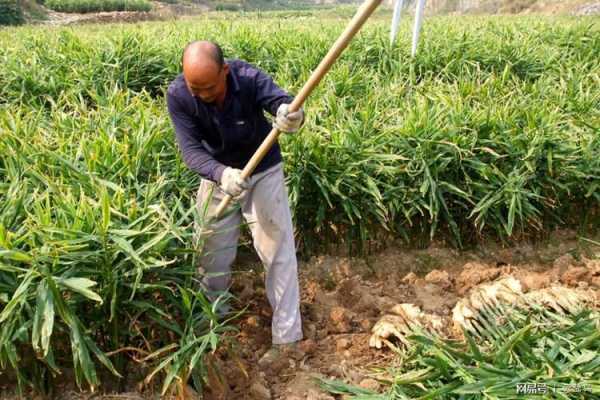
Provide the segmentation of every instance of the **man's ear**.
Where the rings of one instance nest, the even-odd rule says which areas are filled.
[[[226,63],[224,63],[223,66],[224,73],[227,75],[229,72],[229,65]]]

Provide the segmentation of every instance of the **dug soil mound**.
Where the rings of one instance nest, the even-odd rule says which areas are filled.
[[[428,313],[448,317],[458,301],[479,285],[511,275],[520,281],[524,292],[549,287],[557,284],[570,287],[591,289],[600,301],[600,261],[594,260],[579,252],[577,243],[566,233],[560,240],[536,247],[528,245],[509,248],[480,249],[476,251],[459,253],[451,249],[433,247],[426,250],[410,251],[394,248],[365,259],[328,256],[317,257],[300,265],[300,273],[305,339],[300,348],[283,362],[264,368],[258,367],[258,361],[270,346],[270,309],[264,293],[263,274],[258,264],[242,270],[236,275],[233,291],[247,308],[240,322],[235,357],[224,351],[217,356],[217,363],[222,373],[223,384],[215,391],[205,393],[208,399],[333,399],[334,397],[319,390],[314,377],[334,378],[372,389],[377,389],[377,381],[370,378],[375,367],[388,367],[394,356],[387,348],[379,350],[369,347],[372,326],[397,303],[411,303]]]

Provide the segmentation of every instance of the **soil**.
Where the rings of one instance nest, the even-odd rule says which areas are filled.
[[[152,10],[148,12],[123,11],[88,13],[64,13],[45,9],[46,17],[43,23],[49,25],[66,25],[90,23],[128,23],[142,21],[165,20],[200,14],[211,9],[208,5],[200,3],[178,4],[170,4],[154,1]]]
[[[125,23],[142,21],[165,20],[200,14],[212,10],[213,6],[199,2],[176,4],[171,4],[153,1],[153,9],[149,12],[123,11],[119,12],[77,13],[60,13],[41,7],[47,15],[42,23],[50,25],[65,25],[89,23]],[[596,1],[576,0],[564,1],[547,0],[536,2],[518,13],[525,14],[565,15],[567,14],[580,16],[587,15],[600,15],[600,2]]]
[[[589,15],[598,15],[600,12],[600,2],[596,1],[582,0],[560,1],[545,0],[543,1],[538,1],[530,7],[523,11],[524,14],[532,13],[550,15],[574,15],[578,16]]]
[[[233,346],[229,351],[222,349],[214,355],[215,376],[204,394],[204,399],[244,399],[251,400],[274,399],[298,400],[303,399],[320,400],[337,398],[321,391],[315,378],[333,378],[377,390],[379,383],[373,379],[375,368],[389,366],[395,359],[393,353],[385,347],[379,350],[369,347],[370,330],[376,321],[398,303],[412,303],[429,313],[448,316],[457,301],[477,285],[511,274],[522,282],[524,292],[559,283],[566,286],[591,288],[600,302],[600,260],[600,248],[578,241],[575,232],[560,231],[544,243],[535,245],[525,244],[511,247],[491,246],[463,252],[434,245],[424,250],[406,250],[399,244],[367,259],[328,255],[316,257],[300,263],[301,301],[305,339],[280,362],[264,367],[259,366],[258,360],[271,347],[270,323],[271,311],[264,292],[264,273],[253,253],[247,253],[244,260],[238,261],[232,291],[238,298],[237,307],[247,307],[237,322],[239,332],[231,335]],[[60,398],[83,399],[158,399],[153,393],[108,395],[78,393],[73,392]]]
[[[389,366],[393,356],[388,349],[376,350],[368,346],[371,326],[397,303],[413,303],[426,312],[448,316],[457,301],[477,285],[511,274],[522,282],[524,291],[537,289],[560,283],[566,286],[592,288],[600,301],[600,261],[591,259],[594,255],[594,249],[580,247],[574,232],[560,232],[545,244],[534,246],[527,244],[509,248],[493,247],[458,253],[456,250],[433,246],[425,250],[404,250],[400,247],[393,247],[370,258],[368,262],[363,259],[331,256],[316,257],[300,265],[300,275],[306,351],[299,358],[289,357],[287,362],[266,370],[258,367],[258,359],[270,346],[270,309],[264,295],[263,274],[259,268],[238,272],[233,291],[240,294],[240,304],[248,304],[248,310],[241,324],[239,337],[244,361],[250,380],[235,372],[237,362],[222,354],[219,361],[229,384],[229,393],[206,393],[210,399],[333,399],[333,397],[320,391],[314,377],[335,378],[365,387],[377,387],[377,381],[371,379],[375,368]],[[269,389],[262,392],[258,387]]]
[[[589,3],[585,3],[583,4],[572,12],[573,15],[579,16],[583,16],[600,15],[600,2],[596,1],[596,2]]]

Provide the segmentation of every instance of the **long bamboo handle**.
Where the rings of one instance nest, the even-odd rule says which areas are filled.
[[[301,108],[306,99],[325,75],[342,52],[347,46],[366,21],[380,4],[383,0],[367,0],[361,7],[343,32],[332,46],[329,51],[311,75],[289,107],[289,112],[294,112]],[[250,159],[243,170],[241,175],[243,179],[250,177],[253,172],[263,158],[277,141],[280,131],[274,127]],[[229,195],[225,195],[218,207],[215,214],[215,218],[219,218],[233,197]]]

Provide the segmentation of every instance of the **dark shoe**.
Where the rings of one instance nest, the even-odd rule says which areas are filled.
[[[297,341],[292,343],[282,344],[273,344],[271,348],[265,353],[261,357],[258,362],[259,367],[262,369],[267,369],[274,365],[287,364],[290,358],[298,359],[298,353],[301,352]]]

